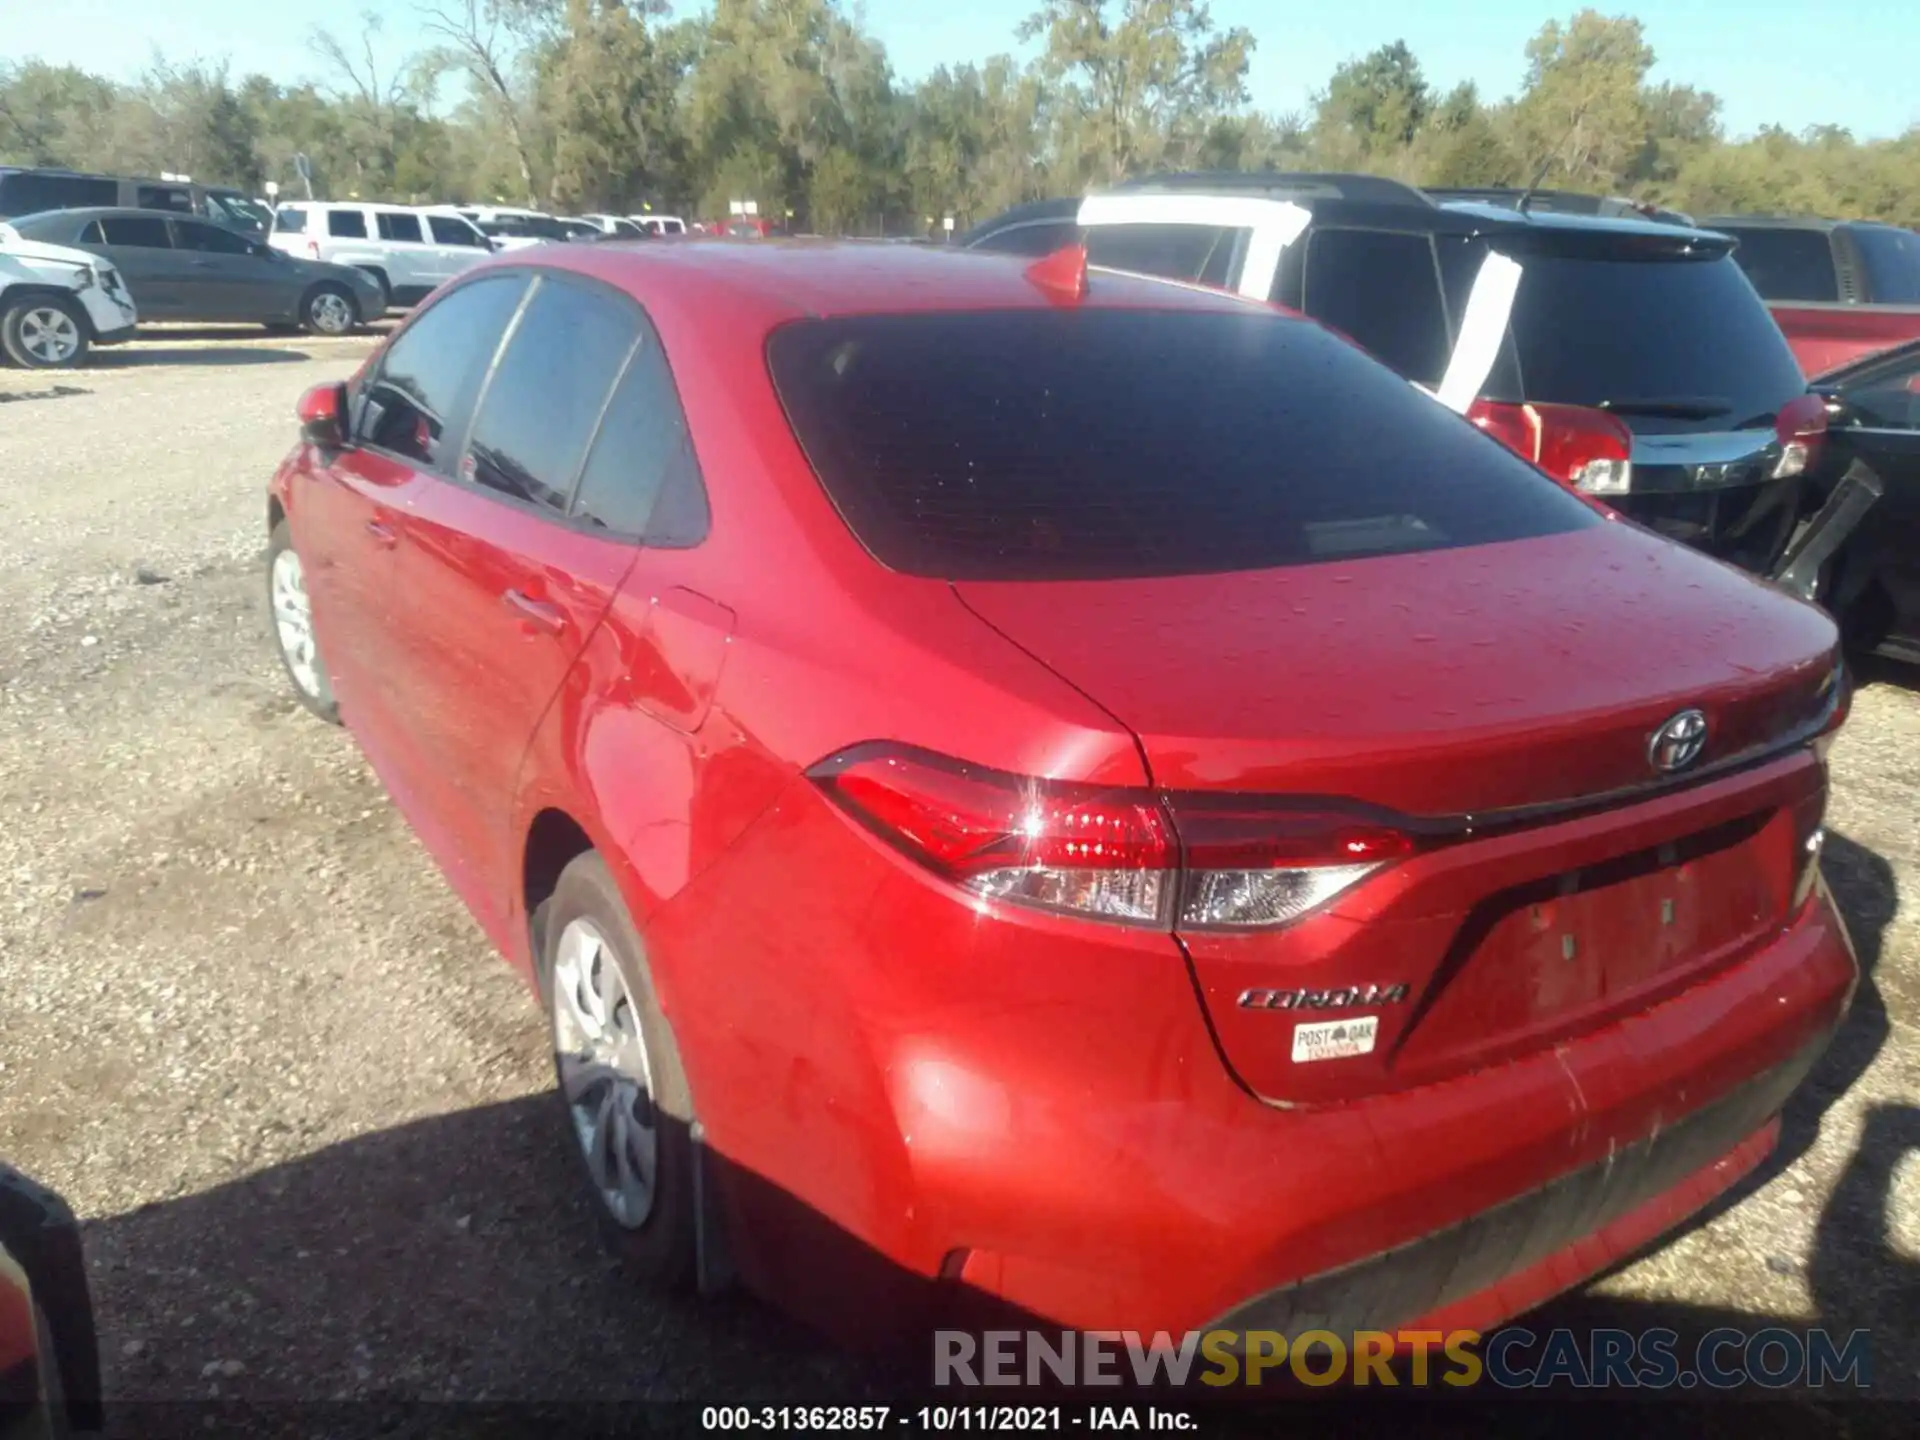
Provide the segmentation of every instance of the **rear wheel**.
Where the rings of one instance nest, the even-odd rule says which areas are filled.
[[[315,334],[334,336],[349,334],[359,323],[358,308],[353,298],[344,287],[329,282],[318,285],[308,292],[302,303],[302,321],[306,329]]]
[[[693,1116],[690,1095],[672,1032],[659,1006],[642,944],[603,860],[590,851],[564,869],[539,924],[560,1109],[604,1241],[638,1279],[664,1289],[685,1289],[694,1277],[696,1257]]]
[[[307,593],[302,563],[291,543],[287,522],[283,517],[272,529],[268,549],[268,589],[277,648],[300,703],[327,723],[339,724],[339,711],[315,637],[310,599]]]
[[[35,293],[0,303],[0,347],[15,364],[34,369],[70,368],[84,364],[88,352],[90,325],[76,303],[53,294]]]

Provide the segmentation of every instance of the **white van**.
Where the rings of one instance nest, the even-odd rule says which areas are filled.
[[[661,215],[637,215],[626,217],[655,237],[687,234],[687,227],[683,218],[677,216]]]
[[[493,247],[476,226],[449,209],[342,202],[296,201],[280,203],[267,243],[290,254],[355,267],[375,277],[391,305],[410,305],[493,252]]]

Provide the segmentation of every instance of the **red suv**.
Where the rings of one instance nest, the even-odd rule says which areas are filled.
[[[1827,738],[1845,709],[1834,627],[1821,613],[1579,498],[1349,344],[1260,303],[1162,280],[925,246],[550,247],[489,261],[436,294],[352,381],[302,398],[303,437],[271,484],[270,591],[286,666],[308,707],[341,717],[455,888],[549,1009],[561,1102],[603,1224],[642,1275],[673,1284],[727,1273],[822,1318],[896,1324],[906,1301],[981,1301],[1085,1329],[1482,1324],[1531,1306],[1671,1227],[1760,1161],[1778,1111],[1845,1012],[1856,964],[1818,872]]]

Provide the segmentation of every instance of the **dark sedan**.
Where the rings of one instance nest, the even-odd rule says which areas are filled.
[[[144,321],[253,322],[274,326],[299,326],[318,334],[342,334],[384,315],[386,305],[378,283],[361,271],[344,266],[296,258],[228,228],[195,218],[136,209],[86,208],[42,212],[10,221],[12,228],[25,238],[89,250],[109,258],[121,273]]]

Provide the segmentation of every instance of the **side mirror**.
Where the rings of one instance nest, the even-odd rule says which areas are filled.
[[[303,393],[296,406],[296,415],[300,423],[302,438],[308,443],[323,449],[339,449],[345,445],[346,427],[346,388],[343,382],[317,384]]]

